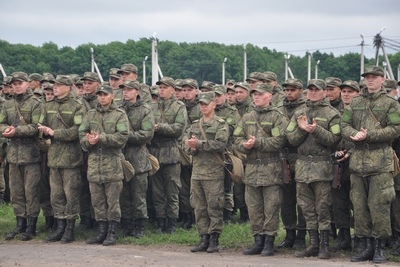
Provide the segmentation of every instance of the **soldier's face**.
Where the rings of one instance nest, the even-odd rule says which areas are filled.
[[[110,85],[112,88],[113,89],[118,89],[120,84],[122,84],[122,79],[120,78],[110,77],[109,80]]]
[[[216,105],[220,106],[225,104],[227,98],[226,94],[217,94],[216,92],[215,97],[215,101]]]
[[[299,99],[303,92],[303,90],[290,85],[288,85],[284,88],[284,92],[288,101],[294,101],[298,99]]]
[[[213,101],[212,100],[209,104],[205,104],[207,103],[200,102],[200,111],[203,115],[204,116],[209,116],[214,114],[214,110],[216,106],[216,103]]]
[[[39,88],[40,86],[40,82],[33,80],[28,82],[29,84],[29,88],[33,89],[32,90],[36,88]]]
[[[122,72],[121,75],[121,83],[125,82],[127,80],[131,80],[136,81],[138,76],[136,73],[130,72]]]
[[[272,86],[276,86],[277,85],[277,81],[271,80],[264,80],[263,83],[271,84]]]
[[[169,85],[164,84],[160,84],[159,87],[159,96],[164,99],[168,99],[171,98],[175,91],[173,87]]]
[[[328,97],[330,101],[333,101],[340,98],[340,95],[341,91],[340,87],[327,86],[325,91],[327,99]]]
[[[3,93],[6,94],[10,94],[11,89],[10,86],[6,85],[4,85],[3,88]]]
[[[236,95],[234,90],[228,90],[227,93],[227,98],[230,104],[233,105],[236,103]]]
[[[188,101],[193,101],[195,99],[198,92],[198,89],[190,87],[191,86],[184,86],[182,87],[183,89],[184,98]]]
[[[254,104],[258,107],[264,107],[269,105],[270,101],[272,98],[272,94],[268,92],[260,93],[262,92],[254,91],[253,95],[252,93]]]
[[[136,102],[137,96],[139,95],[139,91],[133,88],[130,88],[125,86],[123,89],[123,96],[125,100],[125,101],[130,102]]]
[[[248,82],[250,86],[251,91],[252,90],[256,88],[257,84],[261,84],[262,82],[261,81],[257,81],[249,80]]]
[[[98,101],[103,108],[107,107],[111,105],[112,101],[114,98],[114,94],[107,94],[103,92],[99,92],[97,95]]]
[[[312,102],[318,102],[323,100],[324,98],[325,93],[324,90],[320,89],[314,86],[310,86],[307,90],[307,95],[308,99]]]
[[[48,82],[43,82],[41,85],[42,90],[43,89],[47,87],[48,86]]]
[[[14,80],[11,84],[15,94],[21,94],[25,93],[29,86],[29,83],[24,81]]]
[[[175,89],[175,97],[176,95],[177,99],[182,100],[184,96],[184,94],[183,90],[179,89]]]
[[[61,99],[68,95],[68,94],[70,90],[70,86],[64,85],[66,84],[55,83],[53,89],[55,97],[56,96],[60,99]]]
[[[343,102],[345,105],[349,105],[353,98],[358,95],[358,92],[355,90],[349,87],[344,87],[341,91],[341,98]]]
[[[250,94],[250,92],[245,89],[240,87],[236,87],[235,90],[236,100],[240,103],[244,101]]]
[[[375,92],[380,90],[384,81],[385,81],[385,78],[381,76],[372,74],[367,74],[365,77],[366,85],[369,91],[371,91]]]
[[[46,102],[48,102],[54,99],[54,94],[53,90],[44,90],[44,94],[46,99]]]
[[[88,80],[84,80],[83,86],[85,94],[88,95],[93,95],[95,94],[98,87],[99,87],[99,83],[94,81]]]
[[[85,91],[84,90],[83,85],[76,85],[75,88],[76,88],[75,90],[76,94],[78,97],[82,97],[83,96]]]

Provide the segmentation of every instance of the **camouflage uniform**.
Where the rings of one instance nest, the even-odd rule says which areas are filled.
[[[283,106],[283,102],[285,98],[285,94],[284,93],[279,85],[276,85],[273,90],[273,96],[271,100],[270,104],[279,108]]]
[[[3,162],[0,162],[0,206],[3,202],[3,201],[6,189],[5,176],[5,164],[6,164],[4,160],[6,157],[6,150],[8,143],[8,142],[7,138],[1,136],[0,139],[0,156],[3,160]],[[6,100],[2,97],[0,95],[0,108],[1,110]]]
[[[144,102],[148,104],[152,102],[152,98],[150,88],[151,87],[144,83],[140,83],[140,97],[143,101]]]

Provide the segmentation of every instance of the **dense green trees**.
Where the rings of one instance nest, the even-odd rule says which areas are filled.
[[[132,63],[138,66],[140,72],[142,74],[142,63],[145,56],[149,57],[146,66],[146,83],[151,84],[151,38],[143,38],[137,41],[129,40],[125,43],[117,41],[103,45],[83,44],[74,49],[70,47],[59,47],[53,42],[45,43],[40,47],[23,44],[13,44],[0,40],[0,62],[8,75],[17,70],[29,73],[38,72],[38,73],[49,72],[55,74],[67,74],[76,73],[81,75],[86,71],[91,71],[91,55],[90,48],[93,47],[95,52],[95,59],[104,79],[108,79],[108,72],[110,68],[120,66],[124,63]],[[207,42],[197,43],[177,43],[169,41],[159,41],[157,46],[159,54],[159,64],[164,76],[170,76],[176,78],[184,78],[191,77],[196,79],[200,83],[205,80],[221,83],[222,79],[222,63],[225,57],[227,58],[226,67],[226,78],[238,81],[243,81],[243,45],[227,45]],[[350,53],[336,57],[332,54],[322,53],[317,51],[312,54],[312,77],[314,77],[314,67],[317,61],[320,60],[318,78],[324,78],[330,76],[339,77],[343,80],[359,80],[360,68],[360,53]],[[285,69],[284,53],[248,44],[246,48],[247,56],[247,67],[248,73],[255,71],[274,71],[278,76],[280,84],[284,81],[284,73]],[[295,77],[307,81],[307,54],[303,56],[291,56],[289,64]],[[397,67],[400,62],[400,52],[389,56],[394,73],[397,79]],[[365,65],[374,65],[374,59],[365,59]],[[143,79],[140,73],[139,81]]]

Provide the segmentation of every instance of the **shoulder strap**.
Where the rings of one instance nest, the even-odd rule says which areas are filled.
[[[64,126],[66,126],[67,128],[71,128],[70,127],[63,119],[61,115],[59,110],[60,106],[60,104],[58,104],[57,113],[57,118],[60,119],[60,120]]]
[[[203,119],[202,117],[199,121],[199,127],[202,135],[205,140],[207,140],[206,135],[204,131],[202,121],[203,123]],[[222,166],[226,166],[225,165],[223,160],[218,153],[214,152],[214,155],[218,160]]]
[[[24,118],[23,117],[20,111],[19,106],[16,101],[17,100],[13,99],[15,106],[16,109],[20,120],[24,125],[28,125]]]
[[[380,123],[375,116],[370,108],[370,102],[368,98],[366,98],[366,108],[372,117],[373,121],[374,121],[376,126],[381,129],[383,128]]]
[[[84,103],[86,107],[86,111],[88,111],[92,108],[91,107],[87,100],[83,99],[83,103]]]
[[[256,112],[252,112],[252,115],[260,131],[264,136],[268,138],[269,136],[270,138],[270,135],[264,131],[264,130],[256,118],[255,113]]]
[[[101,132],[105,132],[102,121],[100,119],[99,113],[100,112],[96,111],[96,115],[95,115],[99,125]],[[117,151],[118,150],[112,149],[111,149],[114,154],[119,157],[119,155]]]
[[[167,122],[166,119],[164,111],[161,109],[159,105],[158,104],[158,108],[161,114],[163,123],[166,123]]]

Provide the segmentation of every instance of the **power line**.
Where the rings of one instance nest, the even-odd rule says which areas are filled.
[[[268,42],[258,43],[257,41],[257,44],[274,44],[289,43],[287,42],[293,43],[310,42],[328,41],[345,40],[355,39],[359,39],[361,37],[343,37],[345,38],[341,38],[323,39],[306,40],[302,40],[286,41],[276,41]],[[364,36],[367,37],[375,37],[373,36]]]
[[[347,46],[343,46],[335,47],[319,48],[309,49],[312,50],[316,50],[314,51],[321,50],[336,49],[347,48],[352,47],[356,47],[359,45],[351,45]],[[300,49],[302,50],[298,50],[286,51],[287,52],[300,52],[308,50],[306,49]]]

